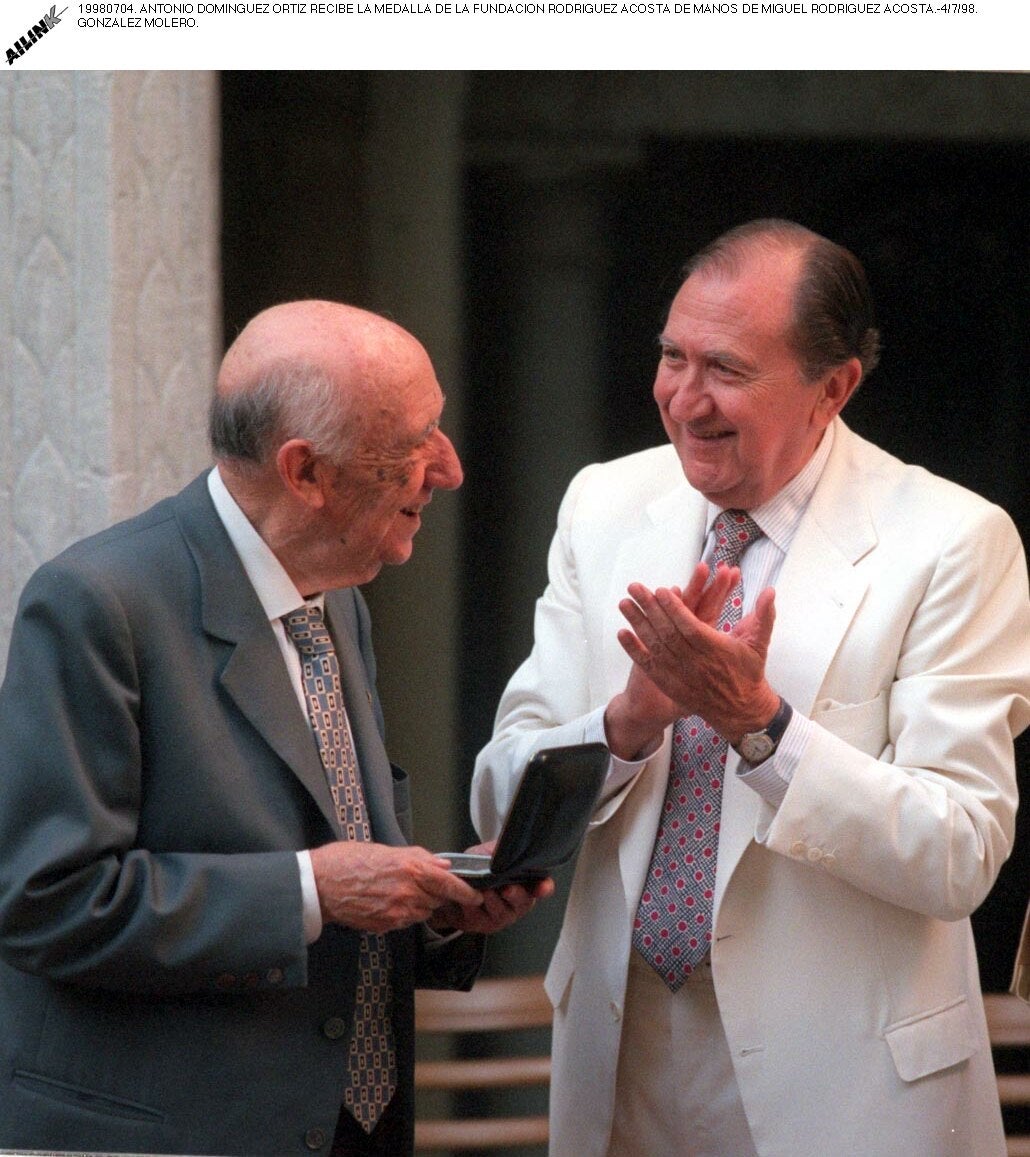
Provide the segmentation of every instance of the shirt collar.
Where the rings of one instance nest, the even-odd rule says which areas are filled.
[[[830,423],[813,455],[799,473],[784,486],[779,492],[766,502],[748,512],[764,533],[780,550],[786,553],[822,474],[831,451],[835,435],[834,424]],[[724,508],[708,502],[708,530],[710,534],[715,519]]]
[[[304,605],[305,601],[279,560],[251,523],[227,488],[216,465],[208,475],[208,489],[216,511],[238,555],[248,577],[269,620],[274,621]]]

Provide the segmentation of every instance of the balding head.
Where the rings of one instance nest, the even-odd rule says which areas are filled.
[[[875,367],[879,359],[880,339],[875,323],[872,297],[862,265],[850,251],[807,228],[785,219],[770,218],[751,221],[722,234],[690,259],[684,269],[685,278],[695,274],[736,278],[747,268],[766,262],[771,266],[778,264],[791,283],[790,338],[806,377],[813,382],[831,368],[856,356],[866,377]]]
[[[355,307],[327,301],[310,300],[280,304],[265,310],[248,323],[226,353],[221,366],[211,412],[210,434],[215,457],[239,470],[271,465],[277,447],[291,437],[309,440],[319,453],[339,462],[351,452],[376,413],[388,399],[390,383],[398,377],[424,371],[430,363],[424,349],[415,338],[393,322]]]
[[[421,514],[436,489],[453,489],[462,483],[461,466],[453,446],[439,426],[445,399],[426,351],[414,337],[389,320],[353,307],[325,301],[302,301],[277,305],[258,315],[246,326],[224,357],[211,410],[211,438],[220,474],[233,498],[303,594],[370,581],[383,565],[406,562],[421,521]]]

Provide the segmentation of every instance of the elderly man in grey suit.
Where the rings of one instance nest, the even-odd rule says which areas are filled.
[[[416,985],[468,987],[482,959],[482,937],[524,914],[552,885],[479,893],[449,872],[447,862],[412,843],[408,783],[385,755],[367,608],[356,588],[386,565],[406,562],[432,491],[461,484],[461,464],[439,424],[444,400],[427,353],[409,333],[379,317],[336,303],[308,301],[275,306],[254,318],[222,362],[210,423],[218,467],[145,513],[76,545],[39,569],[22,594],[0,699],[0,1147],[246,1155],[404,1155],[413,1147],[413,989]]]

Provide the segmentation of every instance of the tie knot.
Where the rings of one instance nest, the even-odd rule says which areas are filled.
[[[715,538],[714,558],[716,562],[723,562],[730,566],[736,566],[741,556],[748,545],[763,535],[762,529],[745,511],[731,509],[721,512],[717,517],[713,527]]]
[[[301,654],[311,655],[329,652],[333,650],[332,640],[324,621],[322,610],[318,606],[306,606],[282,618],[287,633]]]

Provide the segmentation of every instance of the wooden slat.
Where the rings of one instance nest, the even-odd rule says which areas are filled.
[[[512,1117],[490,1120],[418,1121],[415,1127],[415,1148],[420,1151],[439,1149],[502,1148],[519,1145],[546,1144],[548,1139],[548,1119],[544,1116],[532,1117]]]
[[[468,993],[445,990],[419,990],[416,994],[416,1032],[462,1032],[499,1031],[547,1026],[551,1024],[553,1011],[544,989],[542,976],[480,979]]]
[[[984,994],[984,1003],[992,1048],[1030,1049],[1030,1007],[1014,995],[999,993]],[[1001,1072],[997,1077],[1000,1102],[1004,1106],[1016,1107],[1030,1105],[1030,1074],[1014,1074]],[[1007,1157],[1030,1157],[1030,1135],[1010,1135],[1006,1137]]]
[[[524,977],[480,979],[469,993],[421,990],[416,993],[416,1031],[422,1036],[445,1034],[457,1037],[472,1033],[549,1028],[554,1014],[543,987],[542,975]],[[552,1070],[549,1054],[450,1059],[427,1059],[416,1062],[415,1089],[435,1093],[537,1086],[547,1088]],[[462,1118],[417,1119],[414,1144],[417,1152],[502,1149],[512,1146],[546,1146],[548,1139],[547,1115],[468,1117],[469,1101],[464,1100]]]
[[[550,1079],[551,1068],[550,1057],[503,1057],[460,1060],[421,1061],[416,1064],[415,1079],[416,1087],[430,1089],[474,1089],[547,1085]]]
[[[984,1003],[992,1046],[1018,1047],[1030,1046],[1030,1006],[1014,995],[1001,993],[989,993],[984,995]]]
[[[1002,1104],[1011,1106],[1030,1105],[1030,1074],[1009,1074],[999,1073],[997,1078],[1000,1100]]]

